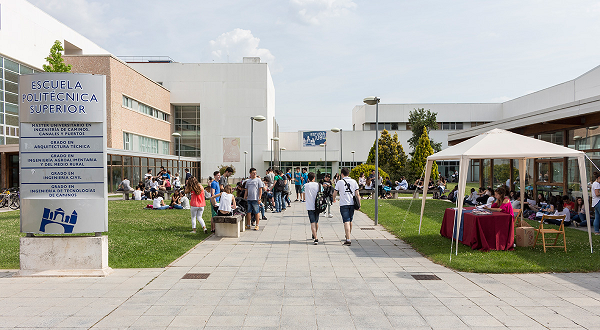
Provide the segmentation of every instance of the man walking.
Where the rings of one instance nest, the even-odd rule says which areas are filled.
[[[300,172],[300,167],[296,167],[294,177],[294,181],[296,193],[296,202],[299,201],[302,196],[302,175]]]
[[[316,210],[316,196],[320,189],[319,184],[314,182],[315,178],[315,174],[311,171],[307,176],[309,182],[305,184],[305,192],[307,200],[306,204],[306,208],[308,215],[311,227],[312,237],[314,240],[314,245],[318,245],[318,238],[317,234],[318,228],[318,220],[319,214]]]
[[[344,245],[351,246],[351,241],[350,237],[352,228],[352,223],[354,212],[354,201],[353,197],[356,196],[360,202],[359,187],[355,180],[349,177],[348,178],[349,171],[346,167],[341,170],[341,179],[336,183],[335,190],[333,193],[333,202],[336,202],[336,195],[340,193],[340,211],[344,226],[346,241],[345,239]]]
[[[250,230],[251,217],[255,217],[255,222],[256,224],[254,230],[258,230],[259,228],[260,213],[259,210],[259,201],[263,193],[264,185],[261,179],[256,176],[256,168],[251,168],[249,172],[250,178],[246,182],[246,188],[245,193],[243,198],[247,200],[248,208],[246,216],[246,228]]]
[[[306,202],[305,194],[304,189],[304,185],[308,182],[307,169],[308,168],[303,168],[302,171],[302,202]]]

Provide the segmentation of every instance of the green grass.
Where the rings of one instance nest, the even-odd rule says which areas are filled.
[[[179,257],[207,237],[198,227],[198,234],[191,234],[191,219],[189,210],[163,210],[159,211],[142,209],[152,201],[109,201],[109,229],[107,233],[109,240],[109,266],[115,268],[143,268],[164,267]],[[18,211],[0,213],[0,269],[19,269],[19,238],[23,236],[20,232]],[[206,207],[203,217],[210,232],[210,207]]]
[[[440,231],[444,210],[453,204],[436,200],[428,200],[425,208],[422,227],[420,236],[418,231],[421,203],[421,199],[413,201],[408,211],[411,200],[380,200],[379,215],[379,223],[389,231],[409,244],[419,252],[434,262],[461,271],[484,273],[523,273],[546,272],[592,272],[600,270],[600,254],[596,251],[591,255],[587,232],[566,228],[567,246],[567,253],[560,249],[549,249],[545,254],[541,246],[531,247],[517,247],[512,251],[497,251],[481,252],[459,243],[458,256],[453,254],[450,262],[450,250],[451,240],[440,235]],[[374,204],[372,200],[363,200],[362,209],[370,218],[374,218]],[[600,247],[600,236],[593,236],[593,243],[596,248]],[[537,227],[538,222],[530,221],[532,227]]]

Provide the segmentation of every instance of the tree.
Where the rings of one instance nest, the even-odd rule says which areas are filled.
[[[426,165],[427,161],[427,157],[433,154],[434,152],[429,139],[427,131],[427,128],[424,128],[421,136],[418,141],[414,154],[411,160],[411,166],[413,174],[418,177],[424,175],[424,169]],[[438,170],[437,163],[433,161],[433,165],[431,171],[431,178],[436,179],[438,178]],[[427,180],[427,178],[424,179]]]
[[[423,108],[415,109],[409,113],[409,121],[410,127],[412,131],[412,137],[408,141],[410,147],[412,151],[410,155],[413,155],[425,128],[427,128],[430,130],[434,130],[438,128],[437,119],[437,113],[426,110]],[[441,151],[441,143],[437,143],[430,139],[431,147],[437,152]]]
[[[63,58],[61,53],[64,49],[61,44],[60,40],[56,40],[50,50],[50,55],[45,58],[49,65],[43,65],[44,71],[49,72],[70,72],[72,67],[71,65],[66,65]]]
[[[496,183],[505,184],[506,182],[510,177],[510,165],[508,164],[494,164],[494,183]],[[518,180],[519,176],[519,173],[518,168],[514,167],[513,170],[513,180]]]
[[[401,144],[398,140],[397,132],[392,137],[388,131],[384,129],[379,138],[379,167],[390,174],[391,178],[395,180],[401,176],[405,170],[407,161],[407,157]],[[367,159],[368,164],[375,164],[375,144],[374,142]]]
[[[364,173],[367,178],[375,168],[375,166],[374,165],[366,164],[360,164],[352,169],[349,174],[350,177],[354,179],[358,182],[361,173]],[[378,171],[380,176],[385,177],[390,176],[385,171],[381,169],[381,166]]]

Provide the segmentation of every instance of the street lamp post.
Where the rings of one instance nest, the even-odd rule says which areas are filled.
[[[273,168],[273,162],[274,164],[273,157],[273,142],[278,141],[279,141],[279,138],[277,137],[273,137],[275,138],[271,138],[271,158],[270,167]]]
[[[281,164],[282,162],[281,163],[282,156],[281,158],[282,154],[282,150],[283,151],[287,149],[285,147],[281,147],[279,151],[279,169],[283,171],[282,168]]]
[[[324,147],[325,152],[324,157],[325,163],[324,168],[325,166],[325,175],[327,172],[327,154],[326,149],[327,145],[326,142],[319,145],[322,147]]]
[[[339,164],[340,169],[341,169],[343,161],[343,142],[342,144],[343,130],[340,128],[332,128],[331,131],[335,133],[340,133],[340,166]]]
[[[244,161],[245,165],[244,176],[243,176],[244,178],[247,172],[247,156],[248,152],[246,151],[244,151],[245,163]]]
[[[351,151],[353,160],[353,163],[355,163],[355,156],[354,158],[355,151],[353,151],[355,150]]]
[[[368,105],[376,105],[376,128],[375,151],[375,172],[376,170],[375,183],[374,199],[375,205],[375,225],[378,225],[378,199],[379,179],[378,156],[378,133],[379,129],[378,122],[378,105],[380,101],[379,97],[374,96],[372,97],[368,97],[363,100],[364,103]]]
[[[171,135],[176,138],[177,138],[178,142],[178,161],[177,170],[179,175],[181,176],[180,165],[180,160],[181,148],[180,150],[181,142],[181,134],[177,132],[175,132]]]
[[[263,116],[261,115],[257,115],[250,118],[251,120],[251,168],[253,168],[253,162],[254,158],[253,153],[254,146],[253,139],[253,127],[254,121],[261,122],[267,119]]]

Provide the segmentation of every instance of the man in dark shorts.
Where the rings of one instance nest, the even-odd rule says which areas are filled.
[[[259,210],[259,202],[263,193],[264,185],[261,179],[256,176],[256,168],[251,168],[249,172],[250,178],[246,182],[246,188],[244,196],[244,199],[247,200],[248,208],[246,216],[246,228],[250,230],[251,217],[255,217],[255,222],[256,224],[254,230],[258,230],[259,228],[260,213]]]
[[[300,173],[300,167],[296,167],[294,176],[294,180],[296,195],[296,202],[300,200],[302,196],[302,184],[303,182],[302,173]]]
[[[341,179],[337,181],[333,195],[333,202],[336,202],[336,195],[340,193],[340,211],[344,225],[345,235],[346,239],[344,245],[350,246],[351,242],[350,238],[352,227],[352,223],[354,212],[354,203],[353,196],[357,196],[358,200],[360,201],[359,189],[358,185],[354,179],[348,177],[349,171],[346,167],[341,170]]]

